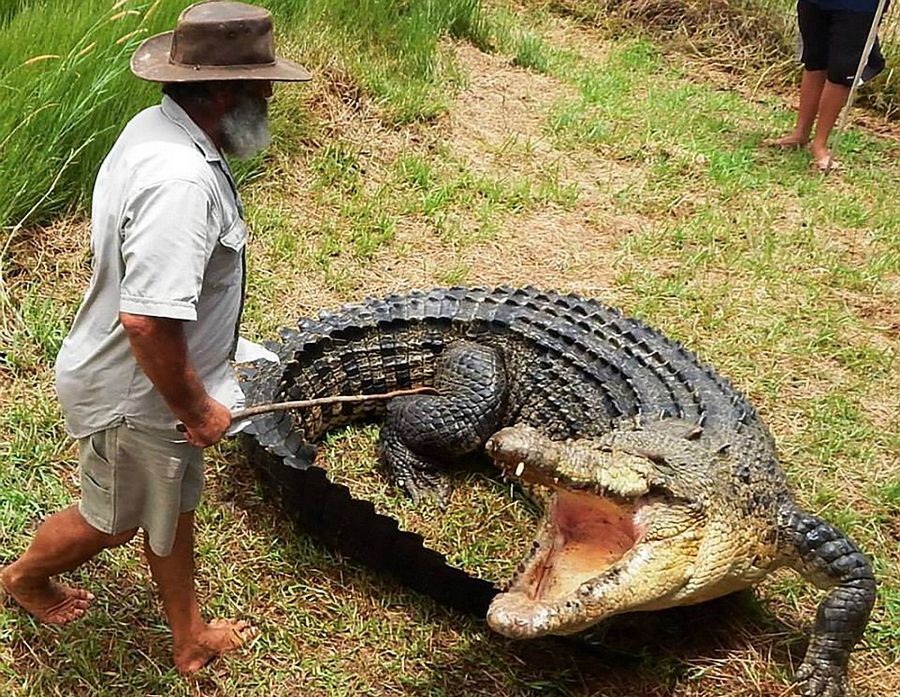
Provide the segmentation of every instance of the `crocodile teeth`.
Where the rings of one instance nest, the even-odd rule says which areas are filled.
[[[516,467],[515,471],[515,475],[516,477],[520,477],[523,473],[525,469],[525,465],[524,462],[519,462]]]

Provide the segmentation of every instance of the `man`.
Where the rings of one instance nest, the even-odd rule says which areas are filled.
[[[809,146],[815,168],[826,172],[835,165],[827,145],[829,136],[847,100],[878,6],[878,0],[798,0],[797,12],[802,44],[801,60],[804,70],[801,81],[800,98],[797,120],[794,130],[784,137],[766,142],[770,146],[785,148]],[[885,64],[876,38],[861,77],[864,83],[882,71]],[[809,138],[817,118],[815,134],[811,142]]]
[[[267,104],[273,81],[304,81],[311,77],[301,66],[275,57],[271,14],[260,8],[230,1],[194,4],[181,14],[175,30],[146,40],[132,57],[131,70],[140,78],[164,84],[162,105],[142,111],[127,125],[101,167],[95,185],[92,208],[93,278],[57,361],[57,388],[69,433],[78,439],[82,497],[79,503],[44,520],[24,555],[0,572],[2,587],[23,607],[44,623],[62,624],[83,616],[94,597],[85,590],[68,587],[51,579],[58,574],[75,569],[102,550],[122,545],[143,529],[145,553],[173,635],[173,661],[181,673],[193,673],[215,657],[246,642],[256,631],[245,622],[202,620],[194,588],[194,514],[202,487],[202,448],[220,440],[231,425],[231,409],[240,407],[243,399],[231,368],[243,300],[245,227],[241,202],[222,152],[244,158],[268,145]]]

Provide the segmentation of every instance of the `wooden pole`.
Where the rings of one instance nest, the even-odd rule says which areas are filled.
[[[340,403],[355,403],[368,401],[389,400],[397,397],[420,394],[439,394],[434,387],[419,387],[415,388],[397,390],[386,393],[382,393],[358,395],[344,395],[324,397],[305,400],[270,403],[255,405],[232,413],[232,422],[235,423],[250,416],[277,411],[305,408],[316,406],[325,406]],[[188,430],[183,423],[178,423],[175,428],[180,432],[184,433]]]
[[[330,405],[337,403],[352,403],[381,400],[388,400],[398,397],[419,394],[438,394],[437,389],[430,387],[420,387],[398,390],[386,393],[355,395],[345,395],[317,398],[305,400],[260,404],[236,411],[232,415],[232,420],[236,422],[247,417],[269,412]]]

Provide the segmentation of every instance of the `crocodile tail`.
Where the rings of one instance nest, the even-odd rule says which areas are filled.
[[[327,472],[313,464],[310,454],[298,439],[282,440],[275,448],[264,446],[257,437],[244,437],[243,441],[248,459],[256,471],[265,492],[295,526],[298,532],[312,535],[328,548],[377,572],[393,577],[405,586],[429,596],[442,605],[482,618],[497,591],[491,583],[471,576],[461,569],[449,565],[443,555],[426,547],[420,535],[400,529],[396,520],[376,512],[371,502],[354,498],[346,487],[330,481]]]

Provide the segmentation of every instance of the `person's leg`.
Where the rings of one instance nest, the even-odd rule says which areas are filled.
[[[788,135],[772,141],[774,145],[785,147],[799,147],[807,144],[820,106],[820,102],[826,81],[826,70],[809,70],[805,69],[802,76],[800,90],[800,99],[796,123],[794,128]]]
[[[192,673],[202,668],[212,659],[224,653],[237,648],[254,637],[256,630],[244,621],[218,620],[207,624],[201,617],[194,584],[194,513],[190,511],[179,515],[173,546],[170,554],[166,556],[156,555],[145,536],[145,549],[152,575],[159,592],[173,637],[173,657],[176,668],[183,674]]]
[[[829,44],[827,79],[821,96],[815,134],[810,146],[815,166],[825,171],[833,165],[831,153],[828,148],[828,139],[838,118],[848,99],[851,89],[874,18],[874,13],[843,11],[831,11],[830,15]],[[870,76],[877,74],[883,63],[879,52],[873,50],[869,57],[869,63],[876,62],[874,69],[864,71],[863,75]]]
[[[815,134],[810,145],[810,151],[817,168],[824,170],[830,166],[831,154],[827,146],[829,136],[849,96],[850,87],[834,83],[829,80],[825,84],[821,97],[818,110],[818,118]]]
[[[826,71],[828,56],[828,39],[830,27],[830,17],[814,3],[807,0],[798,0],[797,11],[798,24],[802,45],[800,60],[804,66],[800,87],[800,99],[795,126],[790,133],[780,138],[765,141],[766,145],[785,148],[801,147],[807,144],[818,111],[821,94],[826,80]]]
[[[51,580],[57,574],[73,570],[103,550],[124,544],[134,536],[136,530],[130,530],[114,536],[100,531],[87,523],[75,505],[48,517],[38,529],[31,544],[21,557],[0,571],[0,583],[15,601],[42,622],[53,624],[63,624],[82,616],[94,598],[87,590],[71,588]]]

